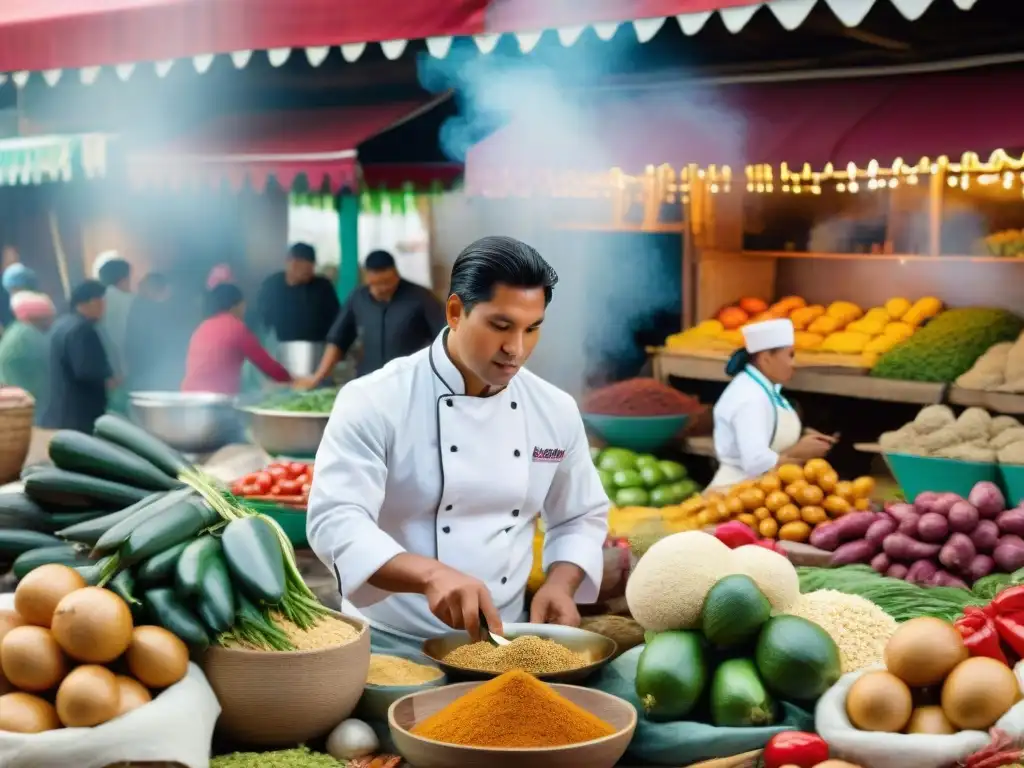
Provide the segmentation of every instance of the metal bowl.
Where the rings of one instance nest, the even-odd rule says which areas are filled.
[[[146,430],[180,452],[198,454],[212,452],[236,440],[240,423],[231,396],[213,393],[187,393],[167,391],[141,391],[128,394],[132,419]]]
[[[590,663],[583,667],[559,673],[535,674],[537,678],[550,681],[582,681],[604,666],[616,655],[617,645],[611,638],[579,628],[556,625],[525,623],[509,623],[504,625],[504,636],[509,639],[529,635],[551,640],[590,659]],[[450,680],[483,680],[497,677],[498,673],[487,672],[456,667],[444,662],[444,657],[454,649],[473,642],[465,631],[457,631],[424,641],[422,649],[424,654],[446,672]]]
[[[327,425],[329,414],[319,414],[273,410],[255,407],[243,407],[238,410],[247,418],[252,440],[271,456],[281,456],[298,459],[310,459],[314,458]]]

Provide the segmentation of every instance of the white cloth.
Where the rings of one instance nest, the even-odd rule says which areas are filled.
[[[770,471],[778,462],[779,456],[798,442],[802,432],[802,424],[794,409],[781,395],[777,386],[772,384],[756,370],[748,367],[731,381],[713,408],[714,426],[714,446],[720,466],[709,486],[716,489],[727,487]]]
[[[793,346],[795,338],[795,330],[792,322],[788,319],[775,319],[746,325],[741,328],[745,344],[745,349],[752,354],[763,351]]]
[[[366,583],[390,559],[405,552],[433,558],[485,582],[504,621],[521,621],[527,580],[532,567],[533,520],[540,514],[546,526],[543,568],[560,561],[576,564],[587,574],[575,597],[582,604],[596,601],[603,573],[602,546],[607,534],[608,500],[592,462],[579,408],[569,395],[523,369],[501,393],[485,398],[466,396],[464,381],[445,350],[443,331],[430,347],[347,384],[339,393],[317,455],[307,517],[308,541],[320,559],[336,573],[343,598],[343,611],[366,619],[374,627],[415,638],[427,638],[451,630],[432,614],[422,594],[390,594]]]

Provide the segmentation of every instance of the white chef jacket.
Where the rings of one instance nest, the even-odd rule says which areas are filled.
[[[485,582],[504,621],[522,620],[526,585],[531,570],[534,520],[539,514],[545,522],[544,569],[559,561],[577,564],[586,574],[574,598],[582,604],[596,601],[601,583],[609,502],[592,461],[580,413],[572,397],[523,368],[502,392],[489,397],[466,396],[464,381],[445,350],[445,330],[430,347],[347,384],[338,395],[317,455],[306,520],[309,545],[338,578],[344,612],[362,617],[379,629],[415,638],[428,638],[451,630],[431,613],[424,595],[390,593],[371,586],[367,580],[389,560],[404,551],[432,558]]]
[[[789,402],[781,393],[781,386],[770,381],[752,365],[748,365],[727,386],[713,408],[714,426],[714,444],[716,455],[721,465],[740,468],[747,477],[756,477],[773,469],[778,462],[779,454],[772,446],[779,434],[778,427],[780,422],[778,410],[793,414],[785,425],[787,448],[800,437],[799,420]],[[795,435],[790,435],[789,422],[796,419]]]

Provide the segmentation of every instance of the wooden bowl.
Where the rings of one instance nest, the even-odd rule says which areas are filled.
[[[501,768],[563,768],[569,764],[589,768],[613,768],[625,752],[632,738],[637,722],[637,711],[626,701],[606,693],[582,687],[559,684],[550,685],[556,692],[616,728],[615,734],[597,740],[561,747],[527,748],[499,748],[452,745],[420,737],[410,732],[417,724],[483,683],[476,682],[457,684],[412,694],[393,703],[388,712],[389,729],[397,750],[409,765],[415,768]]]
[[[222,648],[213,646],[206,651],[202,663],[203,670],[223,708],[216,729],[239,743],[257,746],[295,745],[324,736],[353,712],[363,692],[369,666],[370,650],[370,634],[368,626],[359,620],[331,612],[333,616],[359,629],[359,637],[345,645],[311,651],[278,652]]]

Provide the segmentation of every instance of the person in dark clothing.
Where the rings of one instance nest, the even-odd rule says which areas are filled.
[[[91,433],[95,420],[107,410],[107,390],[117,385],[96,325],[104,313],[106,288],[101,282],[89,280],[82,283],[72,293],[70,302],[71,310],[56,321],[51,330],[50,351],[50,401],[41,421],[41,427],[52,429],[70,429]]]
[[[313,247],[302,242],[292,246],[289,251],[285,270],[271,275],[262,282],[257,298],[257,313],[259,324],[274,331],[278,342],[306,341],[311,342],[323,342],[341,306],[333,285],[326,279],[315,274],[316,257]]]
[[[187,349],[195,323],[182,313],[180,305],[172,301],[172,289],[169,280],[162,273],[154,272],[147,275],[140,283],[137,295],[128,312],[124,351],[128,391],[177,391],[184,376]]]
[[[358,336],[362,334],[363,354],[356,372],[361,376],[383,367],[390,360],[411,354],[429,345],[446,325],[444,304],[426,288],[401,278],[392,255],[379,250],[368,254],[365,264],[365,285],[354,291],[328,333],[328,345],[317,371],[312,378],[314,385],[321,383],[345,355]]]

